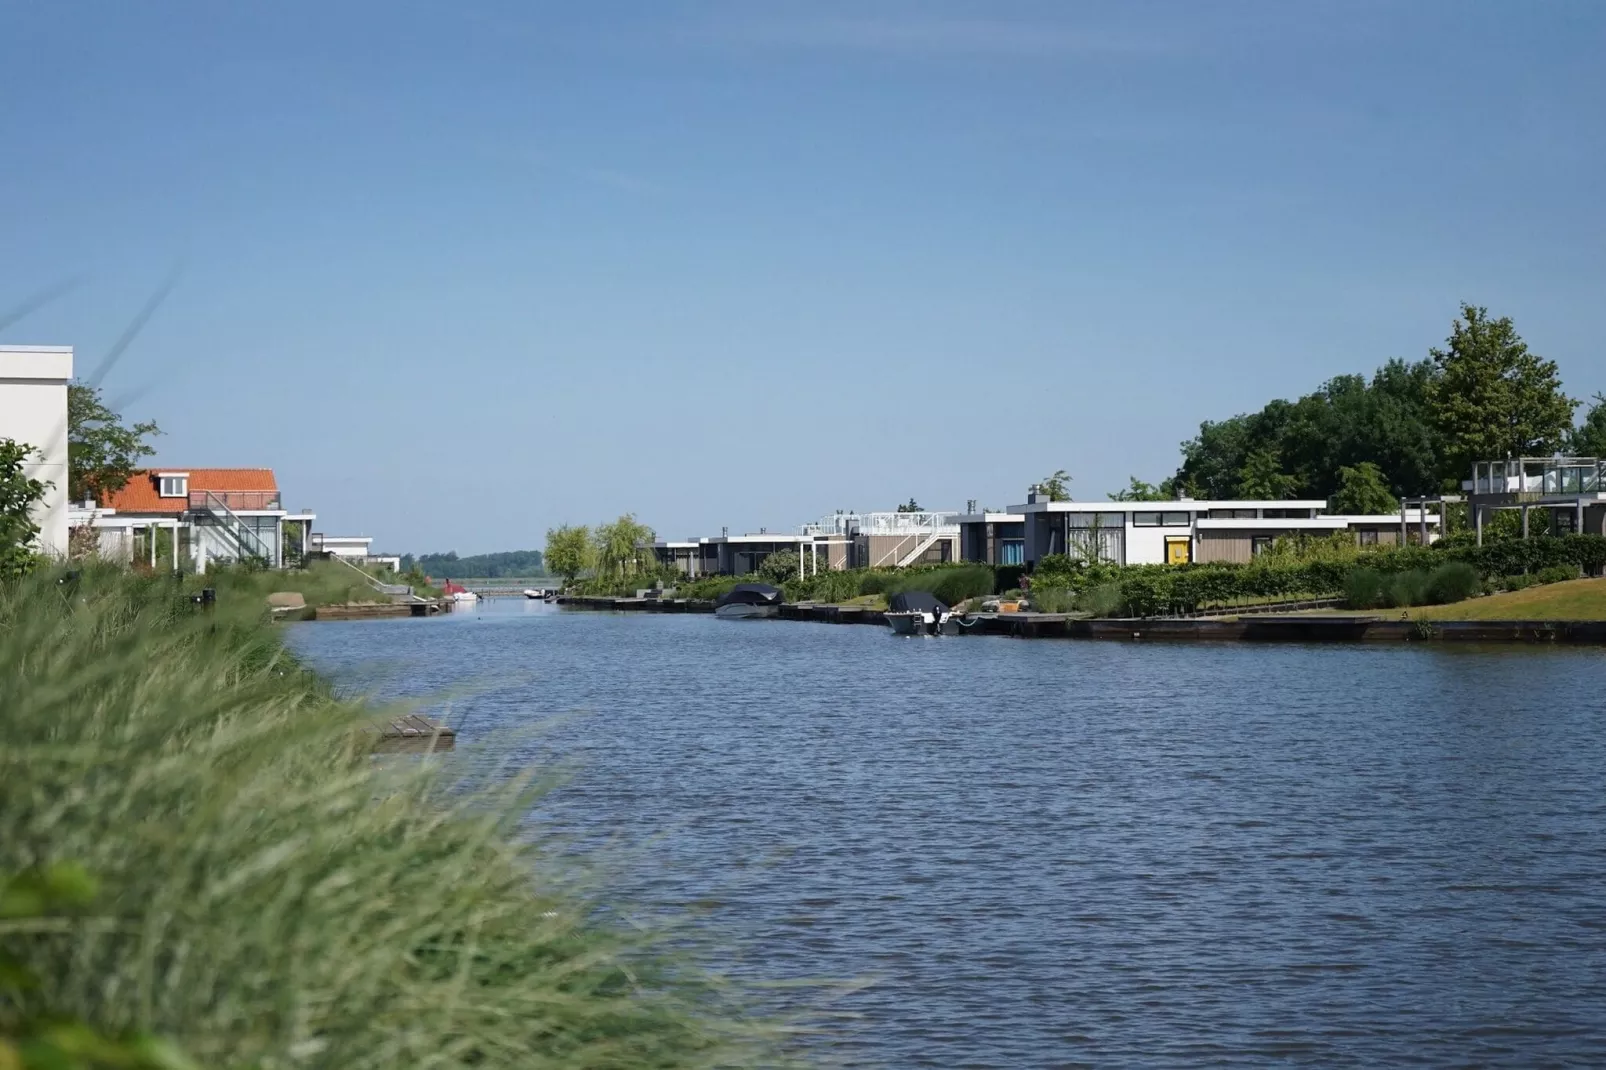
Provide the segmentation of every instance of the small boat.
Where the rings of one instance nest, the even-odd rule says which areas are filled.
[[[943,628],[952,615],[947,605],[928,592],[912,591],[895,593],[889,598],[888,609],[884,616],[894,635],[919,635],[942,634]]]
[[[784,594],[778,589],[767,584],[745,583],[737,585],[717,599],[715,603],[715,616],[724,619],[740,619],[771,618],[777,616]]]
[[[470,605],[478,602],[478,597],[476,593],[448,580],[443,587],[443,595],[451,600],[454,606]]]
[[[547,597],[544,591],[536,589],[524,589],[522,593],[527,599],[538,600],[543,600]]]

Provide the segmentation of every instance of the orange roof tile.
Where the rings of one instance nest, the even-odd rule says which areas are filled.
[[[157,473],[189,472],[189,491],[210,491],[221,494],[228,492],[276,492],[278,488],[272,469],[238,469],[216,468],[187,469],[177,466],[163,466],[159,468],[136,470],[128,483],[120,490],[108,495],[101,505],[121,513],[179,513],[188,509],[188,498],[162,497],[158,494]]]

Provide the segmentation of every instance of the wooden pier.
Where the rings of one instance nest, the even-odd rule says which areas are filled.
[[[948,634],[1004,636],[1022,638],[1093,639],[1140,641],[1227,641],[1326,642],[1413,641],[1534,642],[1606,645],[1606,621],[1421,621],[1384,617],[1373,614],[1291,614],[1248,613],[1238,617],[1095,619],[1065,614],[1023,612],[970,614],[948,628]],[[712,613],[713,602],[688,600],[565,596],[557,599],[560,606],[578,609],[668,613]],[[883,610],[851,605],[791,603],[779,607],[778,619],[819,623],[885,625]]]
[[[435,752],[455,749],[455,730],[444,724],[416,714],[408,714],[374,724],[374,731],[378,738],[375,747],[376,752]]]

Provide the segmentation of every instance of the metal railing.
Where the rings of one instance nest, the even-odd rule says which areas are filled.
[[[1606,489],[1606,461],[1591,457],[1553,457],[1549,458],[1518,458],[1474,463],[1470,490],[1476,494],[1552,495],[1595,493]]]
[[[209,509],[212,502],[220,502],[227,510],[276,510],[281,508],[279,491],[221,491],[199,490],[189,492],[189,508],[193,510]]]
[[[254,557],[268,565],[276,564],[274,548],[251,526],[233,512],[225,499],[210,491],[200,491],[190,494],[191,511],[209,514],[215,525],[227,533],[235,540],[238,560]]]

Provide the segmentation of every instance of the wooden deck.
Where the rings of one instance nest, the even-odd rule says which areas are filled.
[[[397,751],[415,751],[422,752],[451,750],[455,748],[455,731],[447,725],[416,714],[408,714],[375,724],[374,729],[379,738],[375,749],[382,752]]]

